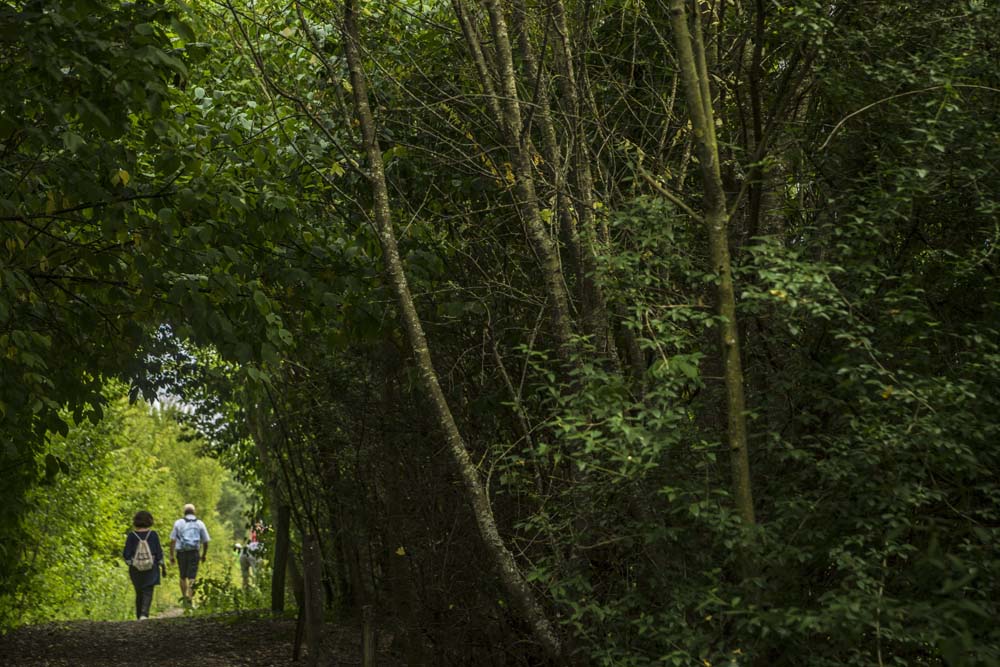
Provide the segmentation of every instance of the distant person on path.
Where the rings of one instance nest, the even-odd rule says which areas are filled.
[[[183,510],[184,516],[174,523],[170,536],[170,556],[172,566],[175,558],[178,564],[180,585],[183,603],[190,605],[193,601],[193,587],[197,574],[199,562],[205,562],[210,538],[204,523],[196,517],[194,505],[189,503],[184,506]],[[199,547],[201,552],[199,558]]]
[[[154,521],[152,515],[147,511],[138,511],[133,518],[133,529],[127,536],[123,552],[123,558],[129,566],[129,575],[136,593],[135,604],[136,620],[148,619],[155,586],[160,585],[161,567],[165,577],[166,573],[163,552],[157,532],[150,529]],[[136,557],[142,540],[148,547],[148,555],[145,550]],[[145,559],[152,556],[152,563]]]
[[[249,551],[249,545],[236,543],[235,546],[240,566],[243,588],[245,590],[249,589],[250,584],[251,570],[256,578],[256,564],[254,556]]]
[[[251,542],[244,545],[236,544],[240,564],[244,590],[249,589],[251,573],[255,584],[256,585],[260,556],[261,544],[255,540],[255,533],[251,532]]]

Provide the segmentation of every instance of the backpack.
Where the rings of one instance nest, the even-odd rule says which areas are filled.
[[[197,519],[190,519],[184,518],[185,522],[178,532],[178,538],[179,550],[183,551],[196,550],[199,548],[201,534]]]
[[[152,569],[154,565],[154,560],[148,542],[148,532],[145,539],[144,539],[134,532],[138,540],[138,544],[131,563],[132,567],[139,571],[148,571]]]

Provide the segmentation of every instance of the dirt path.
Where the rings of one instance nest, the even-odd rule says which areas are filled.
[[[295,625],[294,620],[247,616],[157,618],[146,621],[112,622],[67,622],[20,628],[0,638],[0,664],[22,667],[109,667],[137,664],[155,666],[214,667],[251,665],[255,667],[303,665],[291,662]],[[354,627],[327,625],[325,632],[323,665],[360,665],[359,634]],[[385,654],[378,656],[379,667],[400,665]]]

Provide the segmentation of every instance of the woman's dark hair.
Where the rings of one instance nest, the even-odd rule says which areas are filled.
[[[153,517],[150,512],[144,510],[136,513],[133,518],[133,526],[137,528],[147,528],[152,526],[154,522]]]

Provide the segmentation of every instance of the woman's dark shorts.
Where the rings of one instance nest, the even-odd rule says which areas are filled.
[[[200,558],[199,550],[184,550],[176,553],[179,570],[179,575],[181,578],[196,579]]]

